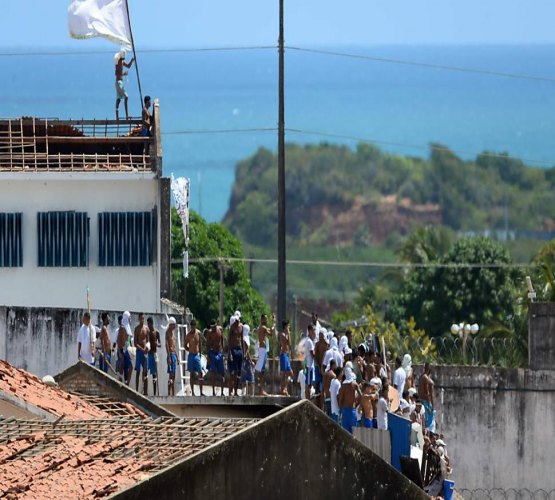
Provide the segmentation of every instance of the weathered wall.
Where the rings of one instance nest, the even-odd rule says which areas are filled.
[[[529,368],[537,370],[553,370],[555,367],[555,303],[531,303],[529,306]]]
[[[482,488],[510,488],[535,490],[540,489],[550,490],[555,489],[555,476],[552,471],[555,460],[555,449],[553,445],[555,434],[555,371],[536,371],[525,369],[510,369],[475,367],[440,366],[433,368],[433,377],[436,383],[436,403],[440,408],[440,390],[444,388],[444,418],[447,447],[454,466],[453,478],[459,488],[473,489]]]
[[[221,442],[161,473],[112,497],[122,499],[162,498],[167,499],[300,499],[369,499],[380,500],[411,499],[416,500],[428,498],[424,492],[338,426],[310,403],[300,402]]]
[[[160,210],[161,197],[170,193],[159,189],[159,182],[153,173],[33,173],[28,175],[23,173],[3,174],[0,189],[0,212],[22,212],[23,267],[2,269],[2,286],[0,290],[0,305],[13,306],[32,306],[77,308],[86,306],[86,287],[90,288],[93,307],[100,309],[128,309],[160,312],[161,291],[168,295],[167,272],[164,278],[164,290],[161,290],[160,260],[164,255],[164,265],[168,266],[167,237],[163,239],[164,248],[161,247],[161,224],[157,224],[156,250],[153,265],[146,267],[98,267],[98,213],[106,211],[141,211]],[[86,210],[90,219],[89,266],[85,268],[48,268],[38,267],[37,246],[37,211]]]
[[[0,306],[0,357],[15,366],[26,370],[41,377],[47,374],[56,375],[77,362],[77,334],[81,324],[83,310],[75,309],[61,309],[10,307]],[[153,317],[155,327],[161,332],[162,347],[159,351],[159,372],[160,394],[167,395],[166,355],[164,345],[164,333],[160,328],[167,323],[165,315],[144,313]],[[111,317],[111,328],[114,329],[121,311],[107,311]],[[91,313],[93,324],[99,324],[101,311],[92,310]],[[138,322],[137,314],[133,313],[131,319],[132,329]],[[132,377],[131,386],[135,388],[135,371]],[[149,379],[150,393],[152,395],[152,383]],[[176,381],[176,392],[179,391],[179,385]]]

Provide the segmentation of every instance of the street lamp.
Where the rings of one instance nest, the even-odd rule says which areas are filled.
[[[463,363],[467,364],[466,363],[466,346],[467,340],[469,335],[473,335],[477,334],[479,330],[479,325],[476,323],[472,324],[462,322],[458,324],[455,323],[451,325],[451,333],[455,336],[459,336],[462,341]]]

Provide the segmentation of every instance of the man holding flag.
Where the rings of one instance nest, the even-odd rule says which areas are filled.
[[[115,75],[116,79],[115,83],[116,91],[116,119],[119,120],[119,106],[122,99],[124,100],[124,104],[126,116],[126,119],[129,120],[128,103],[128,96],[125,90],[123,82],[123,76],[129,73],[123,71],[123,67],[130,68],[136,58],[133,57],[129,63],[125,62],[126,53],[125,49],[123,49],[115,55]]]
[[[123,76],[128,73],[123,71],[123,67],[130,68],[134,61],[137,75],[141,106],[143,106],[142,93],[129,15],[127,0],[72,0],[68,9],[68,24],[70,36],[77,39],[87,39],[97,37],[102,37],[122,46],[122,50],[115,55],[116,97],[116,119],[119,119],[119,101],[124,100],[126,115],[126,119],[129,119],[128,106],[128,97],[123,84]],[[132,48],[134,56],[129,63],[125,62],[126,48]]]

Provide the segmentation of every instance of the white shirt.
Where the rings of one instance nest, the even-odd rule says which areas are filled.
[[[341,354],[338,350],[334,349],[328,349],[325,354],[323,362],[323,366],[327,367],[332,359],[336,361],[336,367],[341,368],[343,367],[343,358]]]
[[[338,400],[338,394],[341,387],[341,382],[336,378],[332,380],[330,386],[331,411],[334,415],[339,415],[340,412]]]
[[[308,338],[307,337],[305,344],[305,357],[306,365],[308,369],[312,369],[314,364],[314,355],[313,357],[314,345],[312,339]]]
[[[300,370],[298,374],[297,382],[300,384],[301,388],[301,399],[306,399],[305,386],[306,388],[306,381],[305,374],[303,370]]]
[[[396,369],[393,375],[393,383],[394,387],[396,387],[399,393],[399,397],[401,398],[403,394],[406,380],[406,372],[402,367],[398,367],[400,368]]]
[[[378,400],[377,411],[377,429],[388,430],[388,404],[386,400],[382,397]]]
[[[91,348],[91,331],[93,336],[92,340],[93,344],[96,340],[96,333],[95,328],[90,325],[88,326],[83,324],[78,332],[77,341],[81,343],[80,357],[84,362],[89,363],[93,363],[94,359]]]

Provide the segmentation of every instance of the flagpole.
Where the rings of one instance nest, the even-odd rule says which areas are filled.
[[[132,29],[129,9],[128,0],[124,0],[125,2],[128,19],[130,34],[133,53],[138,83],[138,87],[140,98],[140,108],[142,111],[143,105],[143,99],[140,79],[138,66],[138,62],[136,54],[134,41]]]

